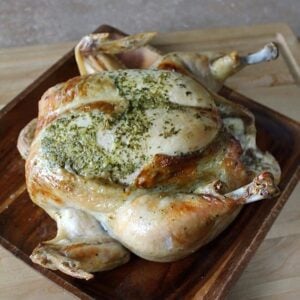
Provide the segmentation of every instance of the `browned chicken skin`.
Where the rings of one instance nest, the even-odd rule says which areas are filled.
[[[242,58],[235,52],[228,55],[189,53],[173,53],[162,56],[150,47],[144,45],[153,37],[153,33],[145,33],[114,40],[109,34],[92,35],[84,38],[74,50],[81,76],[55,86],[46,92],[39,103],[39,113],[37,121],[33,121],[22,130],[18,142],[19,151],[26,161],[26,184],[32,200],[41,207],[57,222],[58,230],[57,235],[53,240],[44,242],[35,249],[31,257],[33,261],[51,269],[56,269],[78,278],[90,279],[93,272],[111,269],[128,261],[130,251],[145,259],[163,262],[176,260],[185,257],[213,239],[233,221],[245,203],[272,197],[279,192],[276,186],[280,178],[280,168],[275,159],[268,153],[263,153],[256,147],[254,117],[247,109],[236,105],[216,94],[226,78],[248,64],[274,59],[277,55],[277,48],[272,44],[256,53]],[[136,66],[146,70],[130,70],[132,60]]]

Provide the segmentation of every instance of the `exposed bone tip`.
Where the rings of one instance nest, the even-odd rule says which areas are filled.
[[[279,50],[277,44],[275,42],[271,42],[267,44],[264,47],[270,54],[269,60],[274,60],[278,58],[279,54]]]
[[[257,51],[258,52],[251,53],[246,56],[241,57],[241,61],[243,65],[247,65],[256,64],[268,61],[277,59],[279,55],[279,50],[277,45],[275,42],[271,42],[267,44],[263,47],[263,48]]]
[[[274,177],[270,172],[262,172],[254,178],[252,182],[247,185],[240,188],[225,195],[228,198],[239,201],[241,203],[249,203],[260,200],[272,198],[278,195],[280,191],[275,182]]]
[[[250,203],[259,200],[265,199],[269,199],[275,197],[279,195],[280,191],[276,184],[275,185],[274,176],[269,172],[263,172],[257,176],[249,186],[247,190],[248,198],[247,200],[246,198],[246,203]]]
[[[256,177],[254,181],[254,186],[260,190],[261,195],[262,195],[266,197],[273,197],[277,196],[280,192],[279,188],[277,186],[274,181],[274,175],[269,172],[263,172]]]

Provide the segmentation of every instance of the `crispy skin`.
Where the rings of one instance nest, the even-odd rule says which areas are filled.
[[[150,164],[143,168],[136,181],[137,188],[151,188],[159,186],[174,186],[186,190],[192,189],[200,182],[208,183],[217,179],[221,179],[226,186],[226,191],[230,191],[239,187],[249,182],[251,178],[245,167],[240,160],[242,154],[242,150],[239,142],[226,132],[222,132],[216,140],[210,145],[203,152],[188,156],[173,157],[164,155],[156,155]]]
[[[136,179],[136,186],[139,188],[149,188],[161,185],[173,184],[181,186],[185,186],[189,182],[194,181],[197,177],[197,162],[200,155],[187,157],[182,156],[176,157],[166,155],[156,154],[154,158],[150,164],[143,168],[143,169]]]
[[[53,121],[60,115],[69,111],[73,110],[86,111],[90,111],[94,109],[97,109],[104,112],[104,113],[111,114],[115,111],[115,105],[108,100],[104,99],[98,99],[91,102],[86,100],[94,95],[90,95],[88,91],[89,83],[88,76],[84,78],[79,76],[69,80],[65,83],[59,84],[51,88],[44,94],[39,102],[39,115],[37,127],[37,133]],[[106,80],[102,80],[101,83],[102,87],[113,88],[111,82]],[[71,103],[76,101],[77,97],[79,99],[78,104],[68,109],[66,106]],[[79,100],[83,99],[83,101]]]
[[[175,63],[174,60],[170,60],[166,59],[157,66],[157,69],[166,70],[175,71],[185,75],[189,75],[189,74],[185,68],[181,65],[179,63]]]

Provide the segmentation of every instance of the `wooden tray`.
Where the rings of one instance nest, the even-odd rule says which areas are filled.
[[[282,193],[277,199],[264,201],[246,206],[236,220],[224,233],[211,243],[194,254],[185,259],[175,263],[164,264],[149,262],[135,257],[127,264],[115,270],[97,274],[93,280],[87,282],[71,278],[59,272],[49,271],[31,263],[29,256],[33,249],[40,241],[48,239],[54,235],[56,228],[54,222],[40,209],[31,202],[25,189],[24,178],[24,164],[16,149],[16,140],[19,132],[23,126],[37,114],[37,103],[41,95],[48,87],[78,74],[72,51],[58,62],[0,112],[0,243],[16,255],[35,268],[52,280],[82,298],[127,299],[167,299],[196,297],[210,299],[224,298],[229,288],[236,280],[266,234],[299,179],[300,141],[300,126],[295,122],[263,106],[252,101],[228,88],[222,90],[223,95],[250,108],[255,113],[258,130],[258,142],[261,147],[272,152],[281,164],[283,174],[280,186]],[[183,33],[177,35],[174,33],[161,35],[155,42],[163,51],[182,49],[193,49],[196,36],[190,35],[188,40]],[[298,81],[298,69],[292,66],[286,66],[292,69],[291,76],[286,76],[287,80]],[[100,26],[99,31],[109,29]],[[280,46],[284,50],[284,42]],[[283,68],[282,73],[288,73]]]

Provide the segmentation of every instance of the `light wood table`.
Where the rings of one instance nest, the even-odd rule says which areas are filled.
[[[264,241],[229,295],[229,299],[300,299],[300,207],[299,202],[300,186],[299,183]],[[0,108],[8,102],[72,47],[74,43],[66,43],[47,46],[40,46],[6,49],[0,49]],[[76,297],[55,284],[15,257],[4,248],[0,247],[0,299],[76,299]],[[300,87],[290,83],[270,86],[249,86],[245,76],[241,76],[241,86],[235,86],[240,92],[299,121],[300,115]],[[238,78],[233,82],[238,82]]]

